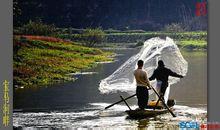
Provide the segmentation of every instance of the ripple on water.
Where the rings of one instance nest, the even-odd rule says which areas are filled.
[[[123,105],[116,105],[111,108],[107,110],[104,110],[104,107],[111,104],[105,103],[90,103],[91,107],[85,108],[83,110],[79,110],[71,112],[61,112],[57,111],[49,112],[17,112],[13,113],[13,125],[16,127],[51,127],[62,128],[66,127],[82,128],[112,128],[126,128],[135,129],[139,127],[156,128],[177,128],[180,121],[196,121],[200,123],[207,121],[207,112],[205,108],[196,108],[185,106],[176,105],[174,108],[174,112],[178,117],[173,118],[169,113],[152,118],[137,120],[127,119],[127,114],[123,111],[127,110],[127,107]],[[134,109],[138,106],[132,106],[132,109]]]

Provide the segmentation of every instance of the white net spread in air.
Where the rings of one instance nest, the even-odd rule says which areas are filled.
[[[135,82],[133,73],[134,71],[137,67],[137,61],[141,59],[145,62],[144,63],[143,69],[147,72],[148,76],[149,77],[150,77],[157,66],[158,59],[159,60],[163,60],[166,67],[177,73],[182,75],[186,75],[188,66],[188,64],[181,54],[179,49],[172,39],[168,37],[165,38],[167,39],[162,39],[158,37],[156,37],[148,40],[144,42],[144,44],[139,53],[138,53],[130,58],[123,64],[112,74],[100,82],[99,89],[101,93],[114,93],[118,91],[132,93],[130,94],[135,93],[136,89],[136,82]],[[169,84],[171,85],[179,81],[179,78],[171,77],[169,77]],[[156,85],[156,80],[152,81],[151,80],[151,85],[155,87]],[[166,92],[165,97],[169,95],[169,93],[170,87],[168,87]],[[150,91],[151,95],[152,91]]]

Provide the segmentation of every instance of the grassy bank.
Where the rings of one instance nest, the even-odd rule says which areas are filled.
[[[133,31],[128,32],[124,31],[118,31],[108,32],[104,31],[106,32],[105,37],[106,37],[104,41],[104,42],[109,44],[114,43],[122,43],[126,44],[131,43],[137,43],[141,41],[143,42],[153,37],[165,37],[167,36],[177,41],[179,47],[187,49],[206,49],[207,47],[207,32],[203,31],[185,32],[178,32],[174,33],[170,32],[164,32],[160,31],[156,32],[148,32],[142,31],[137,32]],[[57,37],[74,41],[82,42],[83,40],[83,38],[81,34],[80,33],[76,34],[69,33],[63,34],[56,35],[58,36]]]
[[[113,54],[109,52],[104,52],[100,49],[90,48],[77,45],[71,42],[64,41],[60,39],[48,37],[40,37],[32,36],[28,37],[14,36],[14,53],[13,57],[14,61],[13,68],[14,66],[14,85],[28,87],[39,85],[37,86],[45,85],[56,82],[72,80],[72,77],[65,74],[78,72],[95,66],[96,62],[105,61],[111,61],[112,59],[108,57]]]
[[[203,40],[181,40],[176,42],[179,47],[184,49],[195,50],[206,50],[207,48],[207,41]]]

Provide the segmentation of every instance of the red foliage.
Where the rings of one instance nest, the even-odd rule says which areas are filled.
[[[44,36],[37,36],[27,35],[23,35],[21,36],[27,38],[25,39],[34,40],[39,40],[49,42],[63,42],[67,43],[70,42],[59,38],[50,37]]]

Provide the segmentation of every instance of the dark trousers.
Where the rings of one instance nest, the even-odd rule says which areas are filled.
[[[161,88],[161,92],[160,93],[164,96],[165,93],[168,86],[168,82],[162,82]]]
[[[140,109],[142,109],[147,108],[149,96],[148,91],[149,90],[145,87],[141,86],[137,86],[136,91],[138,101],[138,105]]]

